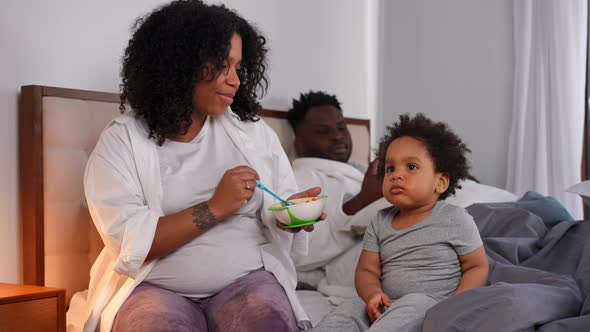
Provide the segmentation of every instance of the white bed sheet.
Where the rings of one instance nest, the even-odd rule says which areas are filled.
[[[308,315],[311,321],[313,326],[314,326],[328,313],[340,303],[340,301],[335,301],[331,298],[317,291],[305,290],[300,290],[296,292],[298,297],[301,302],[304,309]]]

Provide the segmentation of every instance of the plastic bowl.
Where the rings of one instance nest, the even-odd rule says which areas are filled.
[[[268,209],[273,212],[278,221],[288,227],[299,227],[313,224],[321,220],[319,218],[324,210],[327,196],[323,195],[318,196],[288,200],[294,205],[284,206],[279,202],[278,202],[270,206]]]

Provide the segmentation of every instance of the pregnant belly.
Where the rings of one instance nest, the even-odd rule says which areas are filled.
[[[263,267],[259,247],[235,249],[231,252],[223,251],[216,249],[208,250],[204,248],[198,255],[172,254],[165,258],[158,261],[145,280],[145,282],[170,290],[192,299],[204,298],[215,294],[237,279],[251,272]]]
[[[260,245],[268,241],[258,229],[244,229],[245,223],[241,223],[239,228],[233,227],[227,223],[228,228],[217,227],[194,240],[173,253],[163,258],[159,259],[144,281],[175,292],[192,299],[204,298],[215,294],[237,279],[251,272],[263,268]]]

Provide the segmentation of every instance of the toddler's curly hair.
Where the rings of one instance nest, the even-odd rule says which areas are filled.
[[[379,175],[384,178],[385,172],[385,166],[386,153],[389,146],[394,140],[400,137],[406,136],[414,138],[422,142],[426,147],[434,163],[436,172],[441,172],[449,175],[449,186],[447,190],[439,196],[440,201],[455,193],[455,190],[461,188],[458,184],[459,181],[468,178],[470,166],[465,154],[471,152],[458,136],[450,129],[446,123],[440,122],[434,122],[423,114],[419,113],[414,117],[412,117],[408,114],[400,114],[399,121],[387,127],[387,133],[380,140],[379,148],[377,156],[379,160]]]

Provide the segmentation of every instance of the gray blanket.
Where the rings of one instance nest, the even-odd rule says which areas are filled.
[[[590,331],[590,221],[574,221],[569,214],[555,199],[534,193],[529,193],[517,202],[506,203],[474,204],[466,209],[474,217],[481,234],[490,264],[489,285],[445,300],[429,310],[424,320],[423,331],[576,331]]]

